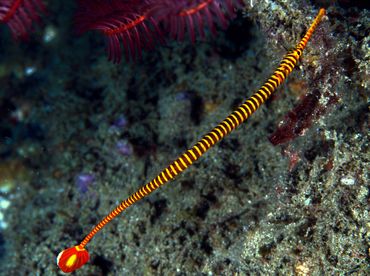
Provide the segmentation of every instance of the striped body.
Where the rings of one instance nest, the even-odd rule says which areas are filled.
[[[324,14],[325,10],[321,9],[319,14],[298,46],[290,51],[273,74],[265,84],[252,96],[240,106],[201,140],[181,156],[164,170],[155,178],[123,202],[102,221],[97,225],[83,241],[79,247],[84,247],[94,234],[112,219],[128,207],[140,199],[165,183],[187,168],[210,148],[214,145],[254,113],[257,109],[276,89],[286,78],[291,72],[300,58],[309,38]]]
[[[223,121],[210,132],[206,135],[196,144],[165,169],[154,179],[123,202],[103,220],[95,227],[81,243],[78,247],[81,251],[89,240],[105,225],[112,219],[124,210],[137,201],[161,186],[168,181],[187,168],[210,148],[214,145],[243,122],[256,111],[286,78],[290,74],[300,58],[310,36],[325,13],[325,9],[321,9],[319,14],[299,44],[289,52],[273,74],[256,93],[252,96],[234,111]]]

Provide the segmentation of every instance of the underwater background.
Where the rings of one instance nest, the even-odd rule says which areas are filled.
[[[9,28],[0,23],[0,275],[65,275],[56,264],[56,257],[61,250],[78,244],[115,207],[151,180],[259,89],[271,75],[289,50],[298,44],[322,7],[326,9],[326,14],[308,42],[300,61],[288,78],[250,118],[217,144],[185,171],[120,214],[95,235],[86,247],[91,259],[72,275],[328,275],[370,275],[370,139],[370,5],[368,1],[290,0],[255,0],[239,10],[227,29],[217,28],[217,37],[207,33],[207,39],[194,44],[186,39],[180,44],[169,39],[165,47],[156,42],[156,52],[143,52],[139,61],[107,62],[105,36],[99,31],[89,31],[77,36],[73,27],[73,14],[78,5],[75,0],[43,1],[49,14],[40,14],[43,26],[36,25],[28,41],[15,43]]]

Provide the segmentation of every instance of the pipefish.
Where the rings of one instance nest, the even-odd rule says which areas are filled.
[[[299,44],[289,52],[272,75],[259,90],[234,111],[224,120],[192,147],[166,168],[151,181],[128,198],[119,205],[100,222],[85,238],[79,245],[67,249],[58,254],[57,260],[57,264],[63,272],[68,273],[77,269],[84,265],[89,259],[89,254],[85,248],[86,245],[91,238],[113,218],[140,199],[149,194],[173,178],[178,174],[187,168],[209,149],[243,122],[255,112],[290,74],[300,58],[305,47],[310,37],[325,13],[325,9],[321,9],[318,15]]]

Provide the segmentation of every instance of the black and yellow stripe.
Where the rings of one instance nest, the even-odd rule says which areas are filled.
[[[290,51],[273,74],[258,91],[240,106],[201,140],[181,156],[164,170],[154,179],[123,202],[112,212],[92,230],[79,246],[82,249],[92,237],[97,232],[112,219],[128,207],[140,199],[153,191],[168,181],[187,168],[210,148],[244,121],[255,112],[287,77],[290,74],[300,58],[310,36],[325,13],[325,9],[321,9],[317,17],[297,47]]]

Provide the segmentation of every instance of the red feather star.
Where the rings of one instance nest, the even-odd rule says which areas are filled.
[[[15,41],[17,44],[19,36],[23,40],[28,40],[29,38],[28,30],[34,31],[33,21],[41,25],[41,21],[37,12],[37,10],[40,10],[47,14],[47,11],[40,0],[0,0],[0,21],[3,23],[8,25],[13,35]]]
[[[88,30],[100,30],[107,36],[108,44],[106,49],[109,53],[108,61],[113,60],[113,63],[120,63],[122,53],[121,42],[126,54],[126,60],[140,58],[142,51],[154,50],[153,37],[163,45],[165,44],[164,33],[159,26],[163,25],[166,33],[173,39],[177,39],[180,44],[183,40],[185,32],[188,32],[190,40],[194,43],[196,40],[196,32],[203,41],[206,37],[205,26],[209,28],[212,34],[216,34],[214,22],[218,22],[221,27],[227,28],[227,21],[235,16],[234,8],[243,7],[243,0],[125,0],[78,0],[79,8],[75,13],[74,22],[78,35]]]

